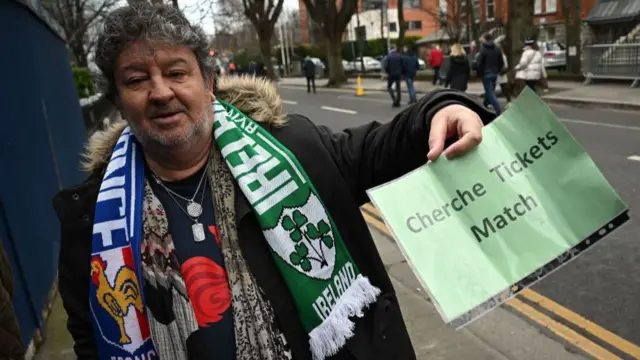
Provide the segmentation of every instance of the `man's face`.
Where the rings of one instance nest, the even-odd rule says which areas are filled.
[[[117,103],[122,116],[127,120],[138,140],[144,145],[158,145],[168,147],[187,145],[211,132],[213,119],[212,102],[214,98],[213,93],[207,88],[194,53],[188,47],[155,44],[144,41],[137,41],[126,47],[117,60],[114,74],[117,91]]]

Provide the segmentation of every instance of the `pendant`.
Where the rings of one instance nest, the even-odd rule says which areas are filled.
[[[201,205],[197,203],[192,201],[187,206],[187,212],[191,217],[195,218],[199,217],[202,213],[202,207]]]
[[[205,233],[204,229],[203,224],[199,223],[194,223],[192,226],[192,230],[195,243],[196,242],[200,242],[205,240]]]

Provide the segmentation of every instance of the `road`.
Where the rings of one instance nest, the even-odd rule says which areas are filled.
[[[533,290],[580,315],[594,323],[597,329],[606,329],[629,341],[626,345],[617,340],[613,351],[622,358],[640,358],[640,333],[638,329],[640,322],[640,262],[638,257],[640,246],[640,220],[637,214],[630,211],[631,221],[570,264],[553,273],[534,286]],[[553,111],[560,117],[571,132],[583,146],[631,210],[640,208],[640,117],[638,113],[609,110],[582,109],[569,107],[553,106]],[[392,107],[388,94],[368,92],[365,97],[355,97],[352,93],[335,90],[319,90],[316,95],[306,93],[306,89],[280,87],[287,112],[303,114],[319,124],[327,125],[335,131],[372,121],[387,122],[400,110]],[[585,323],[575,322],[568,325],[577,330]],[[600,344],[606,336],[589,336]],[[630,357],[629,352],[635,355]]]

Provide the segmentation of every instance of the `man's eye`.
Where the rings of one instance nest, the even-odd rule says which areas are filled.
[[[133,78],[127,79],[126,84],[129,85],[135,85],[140,83],[144,81],[146,79],[143,77],[137,77]]]
[[[183,78],[186,74],[183,72],[172,72],[168,75],[172,78],[178,79]]]

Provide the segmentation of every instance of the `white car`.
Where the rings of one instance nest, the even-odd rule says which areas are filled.
[[[345,60],[342,60],[342,62],[343,68],[345,72],[353,72],[355,69],[353,63],[349,62]]]
[[[354,68],[358,71],[362,71],[362,62],[365,62],[364,63],[364,70],[365,72],[370,71],[380,71],[382,67],[381,62],[377,60],[372,57],[367,56],[363,56],[365,57],[362,57],[362,61],[359,57],[355,59],[354,64]]]

